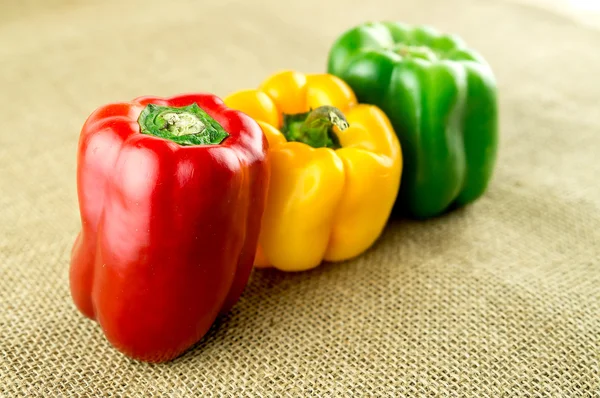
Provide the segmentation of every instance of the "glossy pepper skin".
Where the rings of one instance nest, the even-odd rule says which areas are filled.
[[[149,362],[162,362],[175,358],[199,340],[208,330],[215,319],[233,306],[247,283],[253,264],[268,181],[267,144],[259,126],[245,114],[227,108],[218,97],[207,94],[193,94],[164,99],[144,96],[131,102],[110,104],[99,108],[84,122],[79,141],[77,176],[78,194],[82,227],[73,247],[70,272],[71,293],[76,306],[85,316],[97,320],[110,343],[130,357]],[[162,119],[147,118],[149,124],[184,119],[178,112],[187,105],[208,115],[223,134],[213,144],[181,145],[172,140],[186,141],[194,136],[175,131],[171,140],[142,132],[140,113],[162,107],[175,108],[170,114],[162,114]],[[183,130],[190,127],[182,122]]]
[[[331,47],[328,63],[328,71],[346,81],[355,92],[360,102],[378,105],[389,117],[402,145],[405,165],[396,211],[418,218],[425,218],[438,215],[449,209],[470,203],[482,195],[487,187],[495,165],[498,141],[497,102],[496,83],[491,69],[482,57],[469,48],[457,37],[440,33],[428,27],[413,27],[393,22],[362,24],[344,33]]]
[[[271,266],[284,271],[302,271],[318,266],[323,260],[340,261],[357,256],[371,246],[381,233],[391,212],[401,178],[402,162],[400,146],[387,117],[375,106],[358,104],[352,90],[342,81],[334,76],[326,74],[307,75],[285,70],[266,79],[259,88],[236,92],[225,98],[225,103],[232,108],[241,110],[257,120],[269,142],[271,179],[259,242],[258,256],[255,263],[257,267]],[[330,110],[334,106],[346,120],[342,127],[334,126],[329,137],[329,147],[288,140],[282,130],[286,121],[313,110]]]

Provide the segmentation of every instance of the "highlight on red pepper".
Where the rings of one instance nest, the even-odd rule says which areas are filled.
[[[175,358],[203,337],[219,314],[225,313],[235,304],[247,283],[253,264],[268,183],[267,142],[258,124],[248,116],[226,107],[220,99],[210,94],[191,94],[169,98],[141,97],[130,102],[110,104],[99,108],[85,122],[79,138],[77,173],[78,196],[82,227],[73,247],[70,271],[70,288],[75,305],[84,315],[97,321],[111,344],[129,357],[150,362],[162,362]]]

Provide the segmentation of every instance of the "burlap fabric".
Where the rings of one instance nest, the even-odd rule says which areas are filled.
[[[598,152],[600,148],[600,33],[538,10],[495,1],[455,0],[343,2],[339,0],[290,2],[224,1],[32,1],[2,0],[0,14],[0,396],[79,397],[121,396],[326,397],[359,396],[486,397],[600,397],[600,193]],[[199,344],[174,362],[161,365],[140,364],[119,354],[106,341],[97,325],[81,316],[73,306],[68,289],[68,264],[71,245],[79,227],[75,185],[75,156],[79,127],[96,106],[145,94],[168,95],[202,89],[224,95],[236,89],[255,86],[268,74],[287,67],[310,72],[323,70],[328,48],[335,36],[357,22],[384,18],[431,24],[459,34],[484,54],[495,68],[501,91],[501,150],[497,172],[487,195],[473,206],[427,222],[393,221],[374,248],[358,259],[300,274],[256,271],[241,301]]]

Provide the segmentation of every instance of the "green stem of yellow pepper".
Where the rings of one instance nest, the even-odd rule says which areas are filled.
[[[302,142],[315,148],[326,147],[336,149],[341,147],[339,140],[334,130],[336,128],[343,132],[348,127],[348,123],[342,112],[338,109],[332,106],[322,106],[305,113],[295,114],[289,115],[284,113],[282,132],[288,141]]]

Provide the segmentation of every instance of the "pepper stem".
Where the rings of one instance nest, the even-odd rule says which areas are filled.
[[[171,107],[152,104],[148,104],[141,113],[138,119],[138,123],[142,134],[147,134],[166,139],[185,146],[192,145],[218,145],[229,135],[219,123],[210,116],[195,103],[184,107]]]
[[[340,131],[347,129],[349,125],[343,113],[338,109],[332,106],[325,105],[305,113],[295,114],[289,115],[284,113],[282,132],[288,141],[302,142],[315,148],[326,147],[336,149],[341,147],[338,136],[335,131],[336,128]]]
[[[427,60],[432,62],[437,60],[438,56],[431,48],[424,46],[407,45],[402,43],[398,43],[393,47],[395,52],[403,57],[416,58]]]

